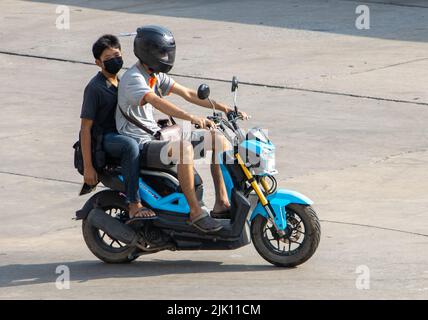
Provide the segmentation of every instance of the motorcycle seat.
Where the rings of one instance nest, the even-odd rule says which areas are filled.
[[[168,165],[164,165],[160,163],[149,163],[142,161],[140,163],[140,169],[142,170],[159,171],[164,172],[170,174],[176,178],[178,175],[177,170],[177,166],[174,164]],[[109,171],[120,171],[121,163],[120,159],[108,156],[106,158],[106,167],[109,168]],[[194,168],[195,185],[197,186],[202,184],[202,179],[196,170]]]

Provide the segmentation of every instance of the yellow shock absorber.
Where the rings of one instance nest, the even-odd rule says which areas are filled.
[[[239,153],[236,153],[235,155],[236,159],[237,157],[238,163],[241,167],[245,175],[250,182],[251,185],[258,196],[262,205],[265,206],[269,203],[268,202],[262,191],[260,187],[254,178],[251,173],[245,165]]]
[[[260,180],[262,186],[266,193],[269,193],[269,188],[270,190],[268,183],[266,181],[265,177],[262,177]]]

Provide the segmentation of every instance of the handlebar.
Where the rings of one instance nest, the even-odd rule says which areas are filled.
[[[223,117],[221,112],[216,112],[212,115],[206,117],[207,119],[212,121],[222,129],[224,130],[226,126],[227,127],[233,131],[238,130],[237,120],[243,120],[243,118],[237,111],[234,110],[230,111],[226,114],[227,119],[223,118]],[[196,129],[200,129],[202,127],[196,124],[194,125]]]

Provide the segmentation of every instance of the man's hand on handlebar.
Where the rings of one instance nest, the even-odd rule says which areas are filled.
[[[242,117],[243,120],[247,120],[250,119],[250,116],[246,113],[242,111],[238,110],[238,114],[241,118]]]
[[[238,117],[242,118],[242,120],[246,120],[250,119],[250,116],[246,113],[240,110],[238,110]],[[234,109],[230,108],[229,107],[225,113],[228,114],[230,112],[234,112]]]
[[[209,129],[213,129],[217,127],[215,123],[212,121],[208,119],[207,119],[194,116],[193,115],[191,123],[195,125],[197,129],[198,128]]]

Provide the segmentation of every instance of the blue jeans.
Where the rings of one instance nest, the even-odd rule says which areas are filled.
[[[140,202],[139,187],[140,152],[139,144],[133,138],[115,133],[106,133],[103,138],[103,146],[104,150],[109,156],[121,159],[122,174],[124,178],[126,195],[130,203]]]

